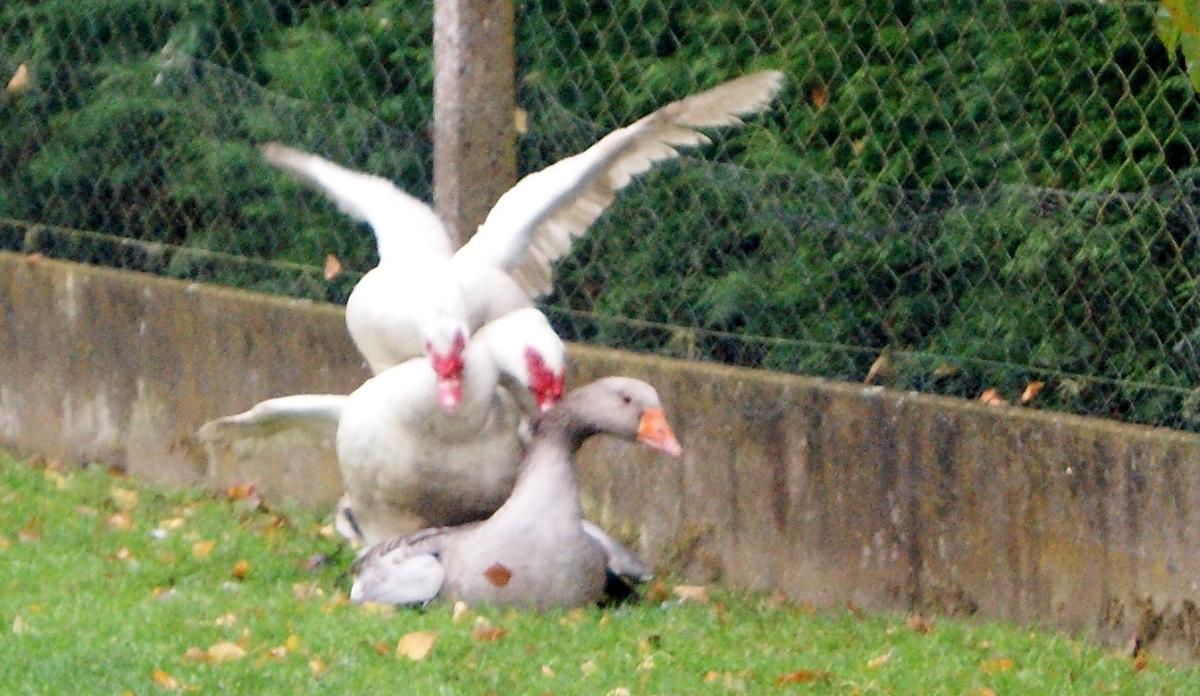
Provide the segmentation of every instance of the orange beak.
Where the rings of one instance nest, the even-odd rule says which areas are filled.
[[[681,446],[667,422],[663,410],[656,408],[648,408],[643,410],[637,432],[637,441],[671,456],[678,457],[682,452]]]

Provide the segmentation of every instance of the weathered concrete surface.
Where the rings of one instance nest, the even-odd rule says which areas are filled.
[[[257,471],[246,471],[250,458],[214,457],[211,466],[193,435],[195,427],[209,418],[241,409],[264,398],[294,392],[347,392],[368,375],[345,331],[339,308],[155,278],[151,276],[0,253],[0,442],[66,460],[98,460],[125,466],[135,475],[165,484],[192,484],[260,472],[266,491],[325,506],[337,496],[338,474],[324,454],[263,446],[267,458]]]
[[[637,543],[651,559],[694,576],[755,588],[778,588],[821,604],[851,601],[868,608],[909,608],[1037,621],[1120,641],[1153,633],[1189,651],[1200,650],[1200,512],[1200,438],[1183,433],[788,376],[572,346],[572,384],[616,372],[644,378],[658,386],[686,453],[677,461],[607,438],[588,443],[581,467],[587,505],[598,520]],[[266,493],[325,506],[337,495],[337,474],[327,448],[295,436],[202,451],[191,437],[198,424],[272,396],[308,391],[349,392],[367,375],[348,340],[339,309],[65,263],[0,254],[0,442],[68,460],[97,459],[126,465],[138,476],[169,483],[256,481]]]

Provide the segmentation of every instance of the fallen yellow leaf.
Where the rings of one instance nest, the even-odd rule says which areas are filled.
[[[1026,404],[1032,401],[1044,387],[1044,382],[1038,381],[1032,381],[1027,385],[1020,398],[1020,404]]]
[[[194,559],[199,560],[203,560],[210,555],[215,545],[215,542],[211,540],[202,540],[194,543],[191,548],[191,553]]]
[[[644,595],[645,601],[649,603],[660,603],[666,601],[671,596],[667,593],[665,582],[660,578],[656,578],[650,582]]]
[[[129,531],[132,527],[132,518],[128,513],[120,512],[109,516],[106,520],[106,524],[111,530],[120,532]]]
[[[395,608],[393,605],[371,601],[364,601],[357,605],[360,612],[368,615],[381,616],[392,616],[395,612]]]
[[[708,603],[708,595],[707,586],[681,585],[677,585],[672,588],[672,593],[683,602],[689,601],[701,603]]]
[[[973,691],[974,696],[997,696],[995,691],[987,687],[979,687],[974,693]]]
[[[554,678],[555,674],[553,670],[550,666],[546,665],[542,665],[541,670],[542,675],[547,678]]]
[[[596,670],[596,666],[595,662],[591,660],[588,660],[580,664],[580,671],[582,676],[586,677],[592,673]]]
[[[231,627],[237,625],[237,616],[233,613],[227,613],[219,616],[213,621],[214,625],[222,627]]]
[[[291,652],[295,652],[299,650],[300,646],[300,642],[298,636],[294,634],[290,634],[285,640],[284,647]]]
[[[236,660],[240,659],[246,655],[246,651],[240,646],[235,643],[226,641],[221,641],[210,646],[206,652],[208,659],[212,662],[217,664]]]
[[[982,661],[980,665],[980,670],[987,674],[993,674],[1010,670],[1014,665],[1013,660],[1006,658],[997,658]]]
[[[233,577],[238,580],[243,580],[249,572],[249,563],[244,559],[239,559],[234,565],[231,571]]]
[[[907,627],[913,631],[922,634],[926,634],[932,631],[933,627],[932,623],[919,614],[915,614],[908,617],[907,622]]]
[[[469,612],[468,605],[464,602],[459,600],[454,603],[452,611],[452,616],[451,618],[452,624],[457,624],[467,616]]]
[[[892,656],[892,651],[889,651],[871,659],[866,663],[867,669],[875,669],[881,667],[889,662]]]
[[[11,541],[5,536],[0,536],[0,551],[3,551],[9,549],[11,545]]]
[[[396,648],[396,654],[414,661],[423,660],[428,655],[437,639],[437,633],[426,631],[419,631],[406,634],[399,639]]]
[[[704,674],[703,681],[706,683],[711,683],[716,681],[721,678],[721,674],[714,670],[710,670]],[[777,678],[777,684],[779,683]]]
[[[528,132],[528,113],[523,109],[517,106],[514,110],[514,129],[518,135],[522,135]]]
[[[22,617],[18,614],[14,618],[11,625],[11,632],[15,635],[21,635],[27,632],[28,628]]]
[[[293,592],[293,597],[298,600],[305,600],[325,596],[324,590],[315,582],[308,582],[294,583],[292,588]]]
[[[204,662],[208,660],[206,651],[196,646],[189,646],[181,658],[185,661],[196,662]]]
[[[114,504],[119,511],[126,512],[131,512],[138,504],[139,496],[137,491],[123,488],[114,485],[110,490],[110,496]]]
[[[17,534],[18,541],[29,544],[38,542],[41,538],[41,522],[34,517],[28,521],[25,525],[18,529]]]
[[[249,497],[255,492],[255,488],[254,484],[238,483],[228,487],[226,491],[227,499],[231,501],[238,501]]]
[[[319,658],[313,658],[308,663],[311,675],[318,678],[327,668],[326,662]]]
[[[989,388],[980,394],[978,400],[989,406],[1003,406],[1008,405],[1008,402],[1002,397],[997,389],[993,388]]]
[[[7,84],[6,91],[12,94],[17,94],[26,90],[29,85],[29,70],[27,64],[23,62],[17,68]]]
[[[178,690],[180,686],[179,682],[166,672],[160,669],[154,669],[150,675],[154,683],[161,688],[169,690]]]
[[[492,626],[484,617],[477,617],[472,632],[472,637],[475,641],[483,643],[489,643],[498,640],[509,632],[506,628]]]
[[[780,686],[786,684],[793,684],[823,682],[829,681],[833,676],[829,671],[806,669],[801,669],[780,676],[775,679],[775,685]]]
[[[331,281],[341,274],[343,269],[341,264],[337,257],[333,254],[327,254],[324,264],[323,274],[326,281]]]

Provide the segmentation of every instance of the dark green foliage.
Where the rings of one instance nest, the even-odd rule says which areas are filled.
[[[994,386],[1013,399],[1030,379],[1051,382],[1039,404],[1178,427],[1200,428],[1200,400],[1188,392],[1200,379],[1200,307],[1197,291],[1196,152],[1200,144],[1200,112],[1188,78],[1155,37],[1154,3],[1005,1],[922,3],[909,0],[758,0],[746,3],[551,0],[518,4],[519,101],[529,114],[530,131],[519,143],[520,169],[535,171],[665,102],[753,69],[782,68],[791,82],[776,110],[631,186],[560,269],[550,313],[567,336],[616,346],[857,380],[884,349],[894,351],[895,386],[970,396]],[[314,266],[329,252],[359,271],[374,263],[372,237],[317,195],[261,164],[253,145],[274,138],[391,178],[416,195],[430,199],[431,2],[366,1],[196,0],[162,2],[60,1],[0,6],[0,76],[27,62],[33,78],[27,92],[0,95],[0,217],[186,247],[140,254],[104,236],[66,243],[64,233],[0,231],[5,246],[338,301],[344,298],[354,276],[327,285],[313,269],[217,256],[203,250]]]

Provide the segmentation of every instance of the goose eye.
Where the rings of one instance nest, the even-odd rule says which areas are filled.
[[[632,400],[631,396],[627,394],[623,394],[622,399],[625,404],[630,404]]]

